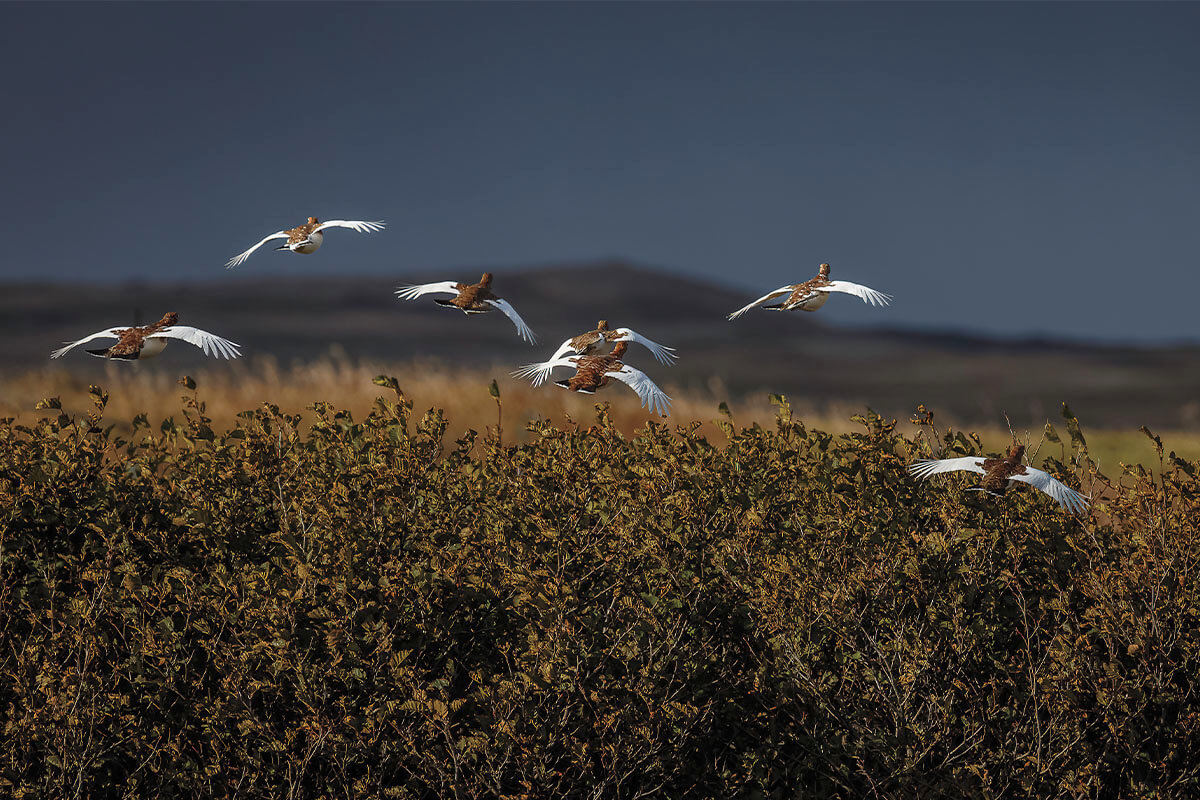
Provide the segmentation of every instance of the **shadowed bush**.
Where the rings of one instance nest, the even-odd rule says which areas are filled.
[[[90,416],[49,415],[33,425],[0,424],[0,712],[0,794],[16,797],[636,797],[640,796],[919,797],[1188,797],[1200,792],[1200,613],[1197,464],[1163,454],[1155,474],[1136,466],[1112,482],[1097,473],[1075,419],[1066,414],[1071,447],[1044,468],[1099,498],[1092,517],[1078,521],[1026,486],[999,499],[966,491],[968,476],[916,484],[903,469],[918,456],[979,454],[978,440],[924,424],[916,440],[874,415],[857,418],[864,432],[836,436],[805,428],[782,399],[773,429],[716,420],[724,441],[654,423],[627,438],[599,405],[591,427],[531,423],[527,443],[504,447],[493,430],[449,442],[440,410],[417,416],[392,379],[379,380],[396,391],[361,419],[320,403],[303,420],[271,406],[242,414],[233,429],[217,432],[194,394],[179,417],[155,427],[139,416],[128,440],[105,424],[101,389]]]

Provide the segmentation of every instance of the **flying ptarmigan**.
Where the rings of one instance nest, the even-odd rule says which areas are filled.
[[[871,305],[885,306],[891,303],[892,297],[860,284],[841,280],[833,281],[829,280],[830,264],[821,264],[817,276],[803,283],[783,286],[757,299],[740,309],[728,315],[728,320],[733,320],[755,307],[777,298],[788,295],[783,301],[775,304],[763,306],[767,310],[781,311],[798,310],[813,312],[822,307],[833,292],[847,293],[856,296]]]
[[[510,303],[491,292],[493,277],[491,272],[484,272],[479,283],[470,285],[449,281],[403,286],[396,290],[397,297],[404,300],[414,300],[426,294],[441,293],[456,295],[451,299],[435,299],[435,303],[448,308],[456,308],[467,314],[478,314],[487,313],[498,309],[512,321],[521,337],[531,344],[535,342],[535,336]]]
[[[200,348],[208,356],[232,359],[240,355],[238,344],[193,327],[177,325],[178,314],[170,311],[157,322],[146,326],[114,327],[100,331],[77,341],[66,343],[66,346],[52,352],[50,358],[59,358],[77,346],[102,338],[114,338],[118,341],[109,347],[85,351],[97,357],[122,360],[134,360],[150,358],[159,355],[171,339],[182,340]]]
[[[232,268],[241,264],[256,250],[269,241],[286,238],[287,242],[275,250],[287,250],[302,254],[311,254],[320,248],[323,242],[324,230],[333,227],[347,228],[363,233],[382,230],[385,226],[382,221],[366,221],[332,220],[322,223],[315,217],[310,216],[305,224],[289,229],[279,231],[266,237],[250,248],[229,260],[226,264],[226,268]]]

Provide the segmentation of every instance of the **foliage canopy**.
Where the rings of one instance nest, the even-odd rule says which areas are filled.
[[[530,423],[530,443],[504,447],[494,431],[451,440],[439,410],[417,416],[393,379],[377,380],[394,391],[361,420],[320,402],[305,421],[270,406],[243,414],[232,430],[215,432],[193,392],[179,417],[155,427],[140,416],[128,441],[104,426],[102,389],[89,416],[48,415],[32,426],[0,423],[0,793],[14,797],[673,797],[1194,796],[1200,789],[1200,614],[1197,465],[1166,454],[1159,474],[1131,466],[1114,482],[1097,475],[1078,424],[1069,414],[1061,455],[1042,466],[1100,497],[1092,518],[1077,521],[1037,491],[1011,491],[1002,500],[964,491],[970,477],[916,484],[903,468],[917,457],[978,454],[978,442],[958,432],[906,438],[875,414],[860,417],[863,433],[835,436],[804,427],[781,397],[775,429],[719,421],[727,441],[710,443],[691,426],[648,425],[632,438],[620,435],[601,404],[594,425]]]

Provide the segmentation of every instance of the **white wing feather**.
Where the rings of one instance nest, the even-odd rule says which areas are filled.
[[[796,285],[787,285],[771,292],[757,299],[740,309],[726,316],[728,320],[733,320],[737,318],[753,308],[782,295],[791,293],[794,289]]]
[[[564,358],[554,357],[547,361],[525,365],[511,373],[514,377],[525,379],[532,379],[532,386],[541,386],[548,378],[554,369],[562,367],[576,368],[576,358]]]
[[[394,292],[398,298],[404,300],[413,300],[425,294],[438,293],[459,294],[458,284],[451,281],[401,286]]]
[[[385,225],[383,221],[359,221],[337,220],[331,220],[321,223],[313,229],[313,233],[318,232],[330,227],[339,227],[348,228],[360,233],[375,232],[384,229]]]
[[[564,341],[546,363],[552,362],[562,358],[568,353],[578,353],[579,351],[574,348],[572,344],[573,339],[569,339]]]
[[[1018,474],[1010,476],[1010,480],[1024,482],[1043,492],[1055,500],[1067,511],[1073,513],[1083,513],[1088,505],[1088,497],[1068,487],[1044,471],[1027,466],[1025,474]]]
[[[981,457],[964,457],[936,460],[924,460],[913,463],[908,468],[909,473],[919,479],[924,479],[936,474],[957,471],[970,471],[985,474],[982,463],[985,459]]]
[[[502,298],[488,299],[484,302],[502,311],[515,325],[521,337],[531,344],[535,343],[536,338],[530,329],[512,306],[512,305]]]
[[[657,413],[668,417],[671,400],[645,373],[625,364],[621,370],[604,373],[623,382],[632,388],[641,399],[643,407],[648,407],[652,413]]]
[[[238,349],[240,345],[207,332],[190,326],[175,325],[150,335],[146,338],[168,338],[182,340],[200,348],[208,356],[232,359],[240,356]]]
[[[515,377],[530,379],[534,388],[542,385],[549,377],[553,369],[557,366],[566,366],[572,364],[563,358],[568,353],[577,353],[571,345],[571,340],[566,340],[546,362],[537,363],[526,365],[516,372],[512,373]]]
[[[242,263],[256,250],[268,242],[277,239],[288,239],[288,234],[282,230],[266,237],[250,248],[229,260],[225,265],[227,269],[235,267]]]
[[[858,297],[873,306],[884,306],[889,305],[893,297],[877,291],[863,285],[851,282],[838,280],[824,286],[816,287],[813,291],[828,292],[838,292],[850,294]]]
[[[109,337],[110,338],[118,338],[120,331],[125,330],[130,326],[123,327],[115,327],[94,333],[82,339],[72,342],[65,342],[66,346],[58,349],[51,353],[51,358],[59,358],[77,346],[84,344],[99,338]]]
[[[661,364],[670,365],[677,357],[674,353],[674,348],[663,346],[643,336],[628,328],[619,328],[616,332],[623,335],[621,340],[632,341],[642,345],[648,349]]]

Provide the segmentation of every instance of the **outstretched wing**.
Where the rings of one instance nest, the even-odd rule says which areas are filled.
[[[889,305],[893,297],[877,291],[863,285],[847,281],[836,280],[823,286],[815,287],[813,291],[828,292],[838,292],[850,294],[858,297],[873,306],[884,306]]]
[[[126,330],[128,326],[124,328],[116,327],[97,332],[79,340],[67,343],[65,347],[59,348],[51,353],[51,358],[59,358],[77,346],[87,343],[99,338],[109,337],[110,338],[119,338],[120,331]]]
[[[1059,503],[1063,508],[1072,513],[1083,513],[1088,505],[1088,497],[1068,487],[1044,471],[1027,466],[1025,473],[1010,476],[1010,480],[1024,482],[1045,493]]]
[[[398,298],[404,300],[413,300],[425,294],[438,293],[459,294],[458,283],[449,281],[433,283],[401,286],[394,292]]]
[[[242,263],[256,250],[266,243],[275,239],[288,239],[288,234],[282,230],[266,237],[250,248],[229,260],[225,265],[227,269],[235,267]]]
[[[375,232],[383,229],[385,225],[383,221],[360,221],[338,220],[330,220],[322,223],[313,229],[313,233],[318,232],[330,227],[339,227],[348,228],[360,233]]]
[[[502,311],[515,325],[521,337],[531,344],[537,341],[533,333],[516,311],[507,301],[501,298],[492,299],[485,300],[486,303]]]
[[[622,334],[622,340],[631,341],[640,344],[649,349],[656,359],[662,364],[671,365],[677,357],[674,353],[674,348],[663,346],[649,339],[638,334],[630,328],[618,328],[617,333]]]
[[[240,345],[207,332],[190,326],[175,325],[151,334],[146,338],[168,338],[182,340],[200,348],[208,356],[232,359],[240,356],[238,349]]]
[[[620,370],[606,372],[605,374],[623,382],[632,388],[641,399],[643,407],[648,407],[652,413],[657,413],[663,416],[668,416],[671,399],[644,373],[625,364]]]
[[[728,315],[727,319],[732,320],[737,318],[751,309],[764,303],[770,300],[792,292],[796,285],[787,285],[771,292],[757,299],[740,309]]]
[[[535,387],[542,385],[549,377],[555,368],[564,367],[576,368],[575,360],[568,358],[560,358],[556,356],[545,362],[536,363],[525,365],[511,373],[515,378],[530,379]]]
[[[982,466],[983,457],[962,457],[936,460],[922,460],[909,465],[908,472],[918,479],[924,479],[936,474],[955,471],[970,471],[985,474],[985,470]]]
[[[530,379],[534,387],[542,385],[549,377],[553,369],[557,366],[574,366],[563,358],[569,353],[578,353],[572,345],[573,339],[569,339],[562,343],[552,356],[545,362],[526,365],[517,372],[511,373],[516,377]]]

